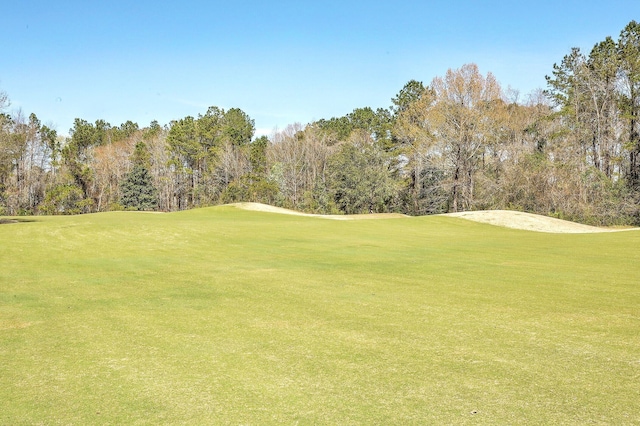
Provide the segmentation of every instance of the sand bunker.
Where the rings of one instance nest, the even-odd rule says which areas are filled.
[[[259,203],[247,202],[243,202],[239,203],[234,203],[229,205],[242,209],[249,210],[274,213],[321,218],[335,220],[356,220],[379,219],[400,218],[408,216],[402,214],[388,213],[365,214],[351,215],[330,215],[310,214]]]
[[[625,229],[613,229],[596,227],[545,216],[515,211],[497,210],[492,210],[488,211],[474,211],[453,213],[449,213],[441,216],[456,217],[478,222],[499,226],[516,229],[550,233],[589,233],[612,232],[634,230],[639,228]]]
[[[454,217],[499,226],[516,229],[550,233],[592,233],[636,230],[640,228],[624,229],[617,229],[601,228],[534,214],[514,211],[497,210],[489,211],[474,211],[444,214],[438,216]],[[350,215],[329,215],[309,214],[263,204],[246,202],[230,204],[240,209],[320,218],[336,220],[354,220],[400,218],[409,217],[401,214],[372,214]]]

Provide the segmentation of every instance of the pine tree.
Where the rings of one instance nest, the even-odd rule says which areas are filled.
[[[126,176],[121,185],[121,202],[124,207],[129,210],[155,210],[158,206],[157,192],[153,184],[152,176],[149,171],[149,155],[145,144],[141,142],[136,145],[135,151],[132,156],[133,168]]]

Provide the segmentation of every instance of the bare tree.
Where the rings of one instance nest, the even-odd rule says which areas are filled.
[[[327,146],[332,143],[324,132],[312,125],[305,128],[297,122],[272,136],[273,142],[266,153],[270,167],[270,178],[277,183],[288,207],[313,210],[326,208],[313,201],[315,191],[322,191],[324,185],[327,160],[335,146]]]
[[[475,64],[467,64],[456,70],[449,69],[444,78],[438,77],[433,79],[431,86],[436,98],[434,107],[429,110],[427,118],[431,132],[437,143],[436,151],[447,160],[450,200],[450,210],[455,211],[470,209],[473,204],[474,186],[474,176],[486,147],[492,142],[497,124],[496,111],[502,108],[503,104],[501,89],[499,84],[491,73],[483,77]]]

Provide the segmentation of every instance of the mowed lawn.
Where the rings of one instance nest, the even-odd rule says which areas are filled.
[[[0,224],[0,424],[7,424],[244,424],[640,424],[640,232],[573,235],[516,231],[445,217],[342,221],[245,211],[232,207],[215,207],[168,214],[117,212],[68,217],[36,217],[27,222]]]

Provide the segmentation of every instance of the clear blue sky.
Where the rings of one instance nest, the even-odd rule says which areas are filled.
[[[92,122],[101,117],[115,126],[129,119],[145,127],[152,119],[166,125],[170,120],[205,112],[208,106],[239,107],[253,118],[260,135],[290,124],[343,115],[358,107],[389,107],[391,98],[412,78],[428,83],[434,77],[474,61],[483,73],[492,72],[502,84],[519,90],[523,95],[545,86],[544,76],[575,46],[587,52],[607,35],[616,38],[629,20],[640,20],[640,0],[529,1],[329,1],[121,1],[47,1],[25,0],[5,2],[1,8],[0,89],[9,95],[13,108],[35,113],[45,123],[53,124],[59,132],[66,135],[76,116]]]

